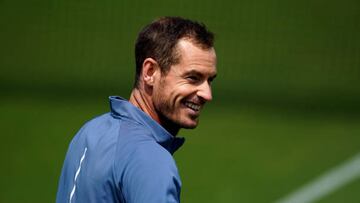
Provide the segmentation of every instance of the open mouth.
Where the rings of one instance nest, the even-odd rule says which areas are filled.
[[[195,111],[199,111],[201,109],[201,105],[196,104],[192,102],[187,101],[183,104],[185,104],[185,106]]]

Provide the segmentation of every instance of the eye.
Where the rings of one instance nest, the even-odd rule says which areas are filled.
[[[194,83],[198,82],[199,81],[199,77],[195,76],[187,76],[186,79],[191,82]]]
[[[211,84],[214,80],[216,78],[212,77],[208,79],[208,83]]]

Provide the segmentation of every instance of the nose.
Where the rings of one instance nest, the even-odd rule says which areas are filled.
[[[206,81],[202,83],[199,87],[198,92],[197,90],[197,95],[205,101],[207,102],[212,100],[212,90],[210,84]]]

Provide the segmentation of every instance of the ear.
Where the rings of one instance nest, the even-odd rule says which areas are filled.
[[[153,86],[155,81],[159,74],[160,69],[158,64],[154,59],[150,58],[146,58],[143,63],[142,68],[142,74],[141,76],[143,80],[145,85]]]

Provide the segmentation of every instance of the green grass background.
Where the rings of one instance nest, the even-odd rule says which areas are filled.
[[[178,15],[204,22],[216,35],[216,47],[218,58],[218,76],[214,84],[214,101],[204,110],[199,127],[195,130],[184,130],[179,133],[187,138],[186,143],[175,155],[183,181],[182,202],[271,202],[280,198],[360,151],[360,4],[357,0],[327,1],[244,0],[240,1],[163,1],[67,0],[63,1],[51,0],[0,0],[0,79],[1,163],[0,202],[53,202],[56,194],[57,183],[65,153],[70,140],[83,123],[95,116],[108,111],[107,95],[118,95],[128,97],[133,82],[134,68],[133,48],[136,35],[142,27],[157,17],[167,15]],[[355,180],[350,184],[323,198],[320,202],[359,202],[360,180]]]

